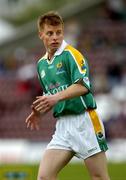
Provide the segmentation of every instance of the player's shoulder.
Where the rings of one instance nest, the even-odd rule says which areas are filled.
[[[69,44],[65,47],[65,49],[63,50],[68,51],[78,51],[79,52],[76,48]]]
[[[43,55],[40,59],[39,58],[37,64],[41,63],[42,62],[46,59],[47,59],[47,54]]]
[[[66,52],[72,55],[72,56],[77,57],[83,58],[84,57],[81,52],[72,46],[71,45],[67,45],[65,49],[63,50]]]

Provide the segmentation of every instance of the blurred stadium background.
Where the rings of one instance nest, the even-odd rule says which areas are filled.
[[[109,147],[107,154],[109,165],[110,174],[112,180],[126,180],[126,93],[126,0],[77,0],[79,1],[66,0],[0,0],[0,180],[12,180],[16,179],[25,180],[35,180],[37,172],[38,164],[44,149],[49,141],[54,130],[55,121],[50,112],[41,119],[41,129],[38,131],[31,131],[26,128],[24,123],[25,119],[30,112],[30,106],[36,95],[41,95],[42,91],[37,80],[36,65],[37,61],[45,52],[44,48],[37,35],[36,21],[39,15],[49,10],[56,10],[60,12],[65,21],[65,37],[66,41],[76,47],[86,56],[89,61],[91,76],[91,80],[93,84],[95,97],[98,105],[98,111],[104,123]],[[83,163],[75,158],[67,168],[60,175],[60,180],[78,180],[89,179],[86,171],[79,165]]]

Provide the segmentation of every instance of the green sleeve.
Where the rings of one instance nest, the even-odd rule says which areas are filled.
[[[86,88],[90,91],[91,87],[89,79],[89,71],[87,62],[85,58],[80,54],[77,56],[78,55],[74,56],[74,55],[72,52],[68,52],[66,56],[67,56],[66,59],[65,63],[67,68],[67,71],[70,77],[72,84],[78,82],[76,81],[82,80],[83,83]]]

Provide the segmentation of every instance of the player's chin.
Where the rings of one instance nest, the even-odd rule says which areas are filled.
[[[58,49],[58,47],[55,47],[51,48],[52,53],[53,52],[56,52]]]
[[[59,44],[55,44],[51,46],[51,48],[54,52],[55,51],[59,48]]]

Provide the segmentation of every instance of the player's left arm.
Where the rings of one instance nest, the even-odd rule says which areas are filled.
[[[85,94],[88,93],[89,90],[84,86],[83,85],[82,83],[78,81],[77,83],[73,84],[66,89],[57,93],[53,95],[43,96],[38,96],[34,102],[33,101],[33,105],[36,111],[42,113],[48,112],[50,109],[60,101],[61,101],[77,97]]]
[[[76,82],[78,83],[73,84],[63,91],[61,91],[54,95],[58,102],[59,101],[65,100],[81,96],[82,95],[87,94],[89,90],[84,86],[83,85],[81,81]]]

